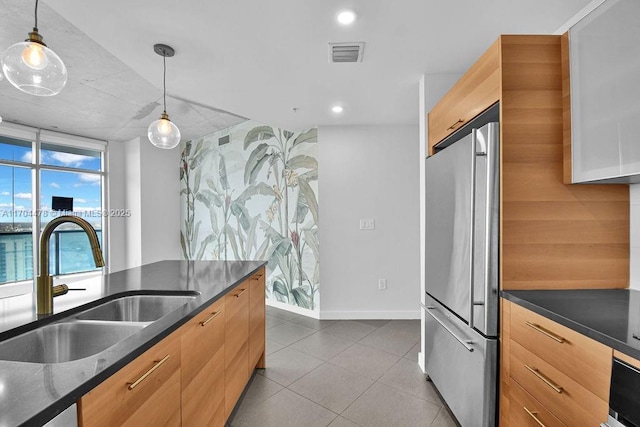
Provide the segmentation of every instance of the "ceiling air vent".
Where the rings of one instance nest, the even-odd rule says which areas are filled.
[[[218,140],[218,145],[221,146],[229,143],[230,141],[230,136],[228,135],[221,137]]]
[[[345,63],[362,62],[364,46],[365,42],[351,42],[347,43],[329,43],[329,63]]]

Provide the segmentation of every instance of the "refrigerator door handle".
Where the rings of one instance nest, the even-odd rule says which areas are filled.
[[[469,327],[473,329],[475,325],[474,320],[474,265],[475,261],[474,256],[474,245],[475,223],[476,197],[476,159],[475,159],[477,140],[477,129],[473,128],[471,132],[472,141],[471,146],[472,153],[471,158],[471,179],[470,204],[470,218],[471,228],[469,236],[469,245],[470,249],[469,260],[469,314],[468,321]]]
[[[468,339],[462,338],[450,327],[445,323],[445,320],[439,318],[434,312],[437,308],[433,306],[428,307],[421,303],[419,304],[425,311],[427,313],[437,322],[451,335],[464,347],[470,352],[474,352],[474,348],[469,345],[473,343],[473,341]]]

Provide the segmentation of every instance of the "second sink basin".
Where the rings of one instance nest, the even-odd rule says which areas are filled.
[[[42,327],[7,340],[0,342],[0,360],[37,363],[61,363],[81,359],[98,353],[118,343],[142,329],[145,324],[89,322],[62,322],[48,325]]]
[[[80,320],[97,320],[114,321],[137,322],[152,322],[177,309],[196,298],[196,296],[154,295],[132,295],[113,300],[79,314],[76,318]]]

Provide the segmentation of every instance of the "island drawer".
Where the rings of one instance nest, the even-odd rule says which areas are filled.
[[[182,423],[183,427],[196,426],[224,426],[225,420],[224,396],[225,336],[225,321],[224,298],[221,298],[197,315],[180,329],[182,344],[181,386],[182,390]]]
[[[249,369],[251,372],[255,368],[265,368],[265,362],[264,358],[266,339],[265,310],[266,312],[265,301],[265,280],[264,269],[261,272],[254,275],[249,279]]]
[[[511,339],[525,348],[603,400],[608,402],[611,371],[612,349],[551,320],[539,315],[516,304],[511,304]]]
[[[226,314],[225,325],[225,420],[229,417],[236,403],[243,391],[250,376],[249,363],[249,280],[247,279],[224,296]]]
[[[80,427],[91,426],[110,426],[173,425],[178,426],[181,422],[181,397],[180,374],[181,353],[179,336],[169,336],[138,357],[81,398],[78,402],[78,417]]]

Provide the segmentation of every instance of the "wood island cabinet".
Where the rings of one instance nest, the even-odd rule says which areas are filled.
[[[125,426],[136,427],[145,425],[154,426],[179,426],[181,422],[181,400],[180,371],[181,357],[180,336],[172,334],[148,350],[81,398],[78,402],[78,419],[80,427],[90,426],[101,427]]]
[[[265,345],[266,341],[265,310],[265,279],[264,275],[256,274],[249,281],[249,286],[250,290],[249,297],[249,364],[250,371],[254,368],[265,368]]]
[[[250,376],[248,355],[249,347],[249,279],[238,286],[224,297],[225,307],[227,312],[225,324],[225,419],[229,417]]]
[[[233,410],[256,367],[265,368],[265,268],[263,267],[179,328],[78,400],[78,419],[80,427],[97,426],[200,426],[223,427]]]
[[[182,350],[181,382],[182,388],[182,423],[183,427],[216,426],[224,426],[225,421],[224,400],[225,334],[225,312],[224,297],[213,304],[181,328]]]

